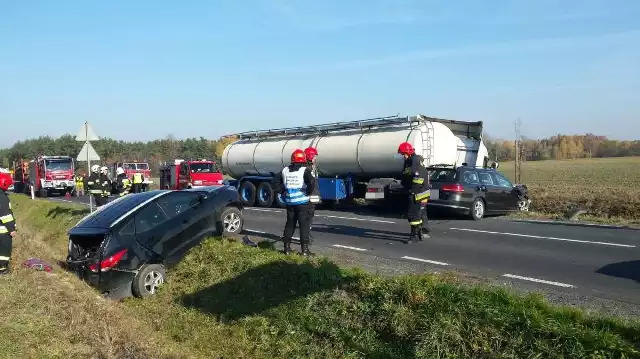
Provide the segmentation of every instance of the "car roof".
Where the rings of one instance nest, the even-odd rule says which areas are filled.
[[[138,208],[155,199],[171,192],[167,190],[156,190],[154,191],[145,192],[124,196],[108,204],[83,218],[74,228],[82,229],[91,228],[100,228],[107,229],[118,223],[122,218],[126,217],[129,213],[134,211]]]
[[[190,192],[205,192],[210,193],[215,192],[223,188],[230,187],[227,185],[219,185],[217,186],[206,186],[195,188],[191,188],[183,190],[183,191]]]

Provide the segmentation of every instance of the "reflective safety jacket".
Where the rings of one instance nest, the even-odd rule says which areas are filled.
[[[81,176],[76,176],[75,179],[76,188],[83,188],[84,186],[84,178]]]
[[[121,174],[117,176],[117,185],[120,197],[121,196],[125,196],[123,195],[129,194],[131,187],[131,182],[128,177],[124,174]]]
[[[102,195],[103,192],[101,180],[101,174],[97,173],[92,173],[86,178],[86,182],[87,188],[89,193],[93,195]]]
[[[405,160],[402,175],[402,180],[401,182],[405,189],[409,191],[416,202],[421,202],[427,200],[430,196],[428,172],[424,165],[422,156],[414,154]]]
[[[133,176],[133,184],[142,184],[142,183],[144,180],[144,178],[142,174],[140,173],[135,173]]]
[[[7,195],[4,191],[0,189],[0,234],[8,234],[16,231],[15,219],[12,211],[11,204]]]
[[[315,191],[316,183],[311,171],[308,167],[302,166],[298,164],[292,164],[292,165],[285,167],[280,174],[276,177],[275,184],[275,188],[274,192],[282,195],[283,202],[288,206],[295,206],[310,203],[310,195]]]
[[[99,175],[99,179],[100,187],[102,191],[101,195],[104,197],[109,197],[110,193],[111,195],[112,182],[106,174],[100,173]]]

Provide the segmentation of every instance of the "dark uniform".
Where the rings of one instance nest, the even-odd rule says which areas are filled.
[[[94,198],[97,207],[101,207],[107,203],[110,192],[111,182],[106,174],[101,173],[97,172],[93,172],[87,179],[87,187],[90,193]]]
[[[427,218],[426,203],[430,195],[428,172],[423,163],[423,157],[413,154],[405,160],[402,179],[402,184],[409,193],[407,215],[411,230],[410,239],[406,243],[417,240],[421,241],[423,237],[423,233],[429,234]]]
[[[299,225],[300,233],[300,242],[303,255],[311,255],[309,247],[309,238],[310,228],[314,205],[310,201],[310,195],[315,191],[316,182],[311,170],[300,163],[293,163],[276,176],[275,183],[275,193],[280,193],[286,206],[286,210],[287,218],[283,235],[284,249],[285,253],[290,253],[291,249],[290,244],[297,224]]]
[[[316,185],[314,186],[310,195],[311,213],[311,217],[309,226],[310,230],[309,237],[310,244],[313,244],[314,237],[311,233],[311,228],[312,228],[315,216],[315,209],[316,205],[320,203],[320,196],[318,182],[318,178],[317,169],[312,161],[308,161],[307,164],[308,168],[311,168],[311,172],[314,178]]]
[[[8,272],[12,251],[12,240],[16,230],[15,218],[14,218],[10,202],[8,197],[4,190],[0,188],[0,274],[4,274]]]
[[[127,175],[123,173],[118,175],[117,176],[117,186],[119,194],[119,196],[123,196],[129,194],[131,190],[131,182],[127,176],[125,176]]]
[[[134,193],[138,193],[142,192],[142,187],[144,179],[144,177],[142,173],[134,173],[133,178],[132,192]]]

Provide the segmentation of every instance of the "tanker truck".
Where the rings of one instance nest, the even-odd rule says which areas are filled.
[[[389,204],[399,197],[401,190],[399,176],[403,168],[403,159],[397,153],[398,144],[407,141],[413,145],[417,153],[423,157],[425,166],[487,166],[488,152],[482,141],[483,123],[448,120],[428,117],[420,114],[415,116],[389,116],[358,121],[246,132],[225,136],[238,138],[224,149],[221,162],[224,173],[234,178],[228,183],[236,187],[245,206],[285,207],[279,194],[274,194],[272,183],[274,176],[290,163],[290,156],[295,149],[304,149],[313,145],[318,151],[317,163],[319,192],[323,204],[331,206],[340,201],[358,199],[369,201],[385,201]]]

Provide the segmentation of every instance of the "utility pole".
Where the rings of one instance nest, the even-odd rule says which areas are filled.
[[[519,117],[514,123],[515,133],[515,171],[514,176],[515,174],[514,180],[515,178],[516,183],[520,183],[521,179],[521,171],[522,155],[521,157],[522,150],[521,127],[521,121]]]

